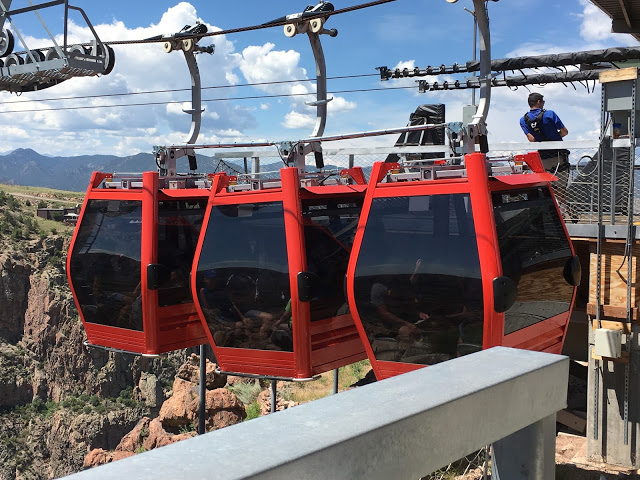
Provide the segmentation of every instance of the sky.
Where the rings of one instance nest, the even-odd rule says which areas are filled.
[[[182,52],[164,53],[160,44],[114,46],[117,61],[111,75],[96,77],[75,78],[39,92],[16,94],[0,91],[0,153],[27,147],[46,155],[67,156],[90,154],[128,155],[152,151],[153,146],[185,143],[192,119],[181,110],[190,107],[190,76]],[[415,79],[380,81],[376,67],[407,67],[462,63],[472,59],[473,31],[472,0],[461,0],[452,4],[442,0],[400,0],[330,18],[324,27],[338,29],[337,37],[321,36],[331,98],[325,136],[406,126],[410,114],[419,104],[446,103],[446,121],[461,121],[463,105],[471,102],[471,90],[419,93]],[[305,104],[315,96],[273,96],[314,92],[315,62],[306,34],[286,38],[281,26],[248,32],[203,38],[199,45],[215,44],[215,53],[197,55],[203,90],[204,108],[199,144],[294,140],[309,137],[315,124],[315,108]],[[488,2],[493,58],[533,55],[640,45],[631,35],[610,34],[611,20],[587,0],[536,0],[535,6],[522,0]],[[73,4],[84,9],[102,41],[133,40],[173,33],[200,20],[212,31],[255,25],[305,9],[308,3],[290,0],[245,0],[233,2],[217,0],[168,1],[74,0]],[[545,95],[546,108],[556,111],[567,127],[571,140],[596,139],[599,126],[600,89],[591,94],[581,85],[550,84],[528,87]],[[488,121],[489,143],[526,141],[518,122],[527,109],[527,88],[512,89],[494,87]],[[30,49],[53,45],[33,12],[17,15],[12,20]],[[92,38],[89,30],[78,12],[70,12],[69,43],[84,43]],[[62,6],[41,11],[49,31],[61,42],[63,27]],[[186,89],[175,92],[89,98],[85,97],[170,89]],[[366,140],[369,145],[391,145],[395,135]],[[336,10],[365,2],[353,0],[333,1]],[[28,5],[28,0],[13,0],[12,9]],[[62,107],[93,107],[74,110],[47,110]],[[134,103],[156,103],[152,105],[121,106]],[[273,84],[268,82],[296,80],[296,82]],[[63,97],[84,97],[67,100],[52,100]]]

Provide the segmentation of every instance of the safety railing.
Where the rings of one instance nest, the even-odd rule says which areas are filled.
[[[71,480],[126,478],[130,480],[192,478],[214,478],[224,480],[247,478],[260,479],[418,479],[489,444],[493,444],[492,479],[555,479],[555,413],[566,406],[569,361],[567,357],[536,352],[496,347],[325,398],[303,405],[226,428],[67,477]]]
[[[501,158],[536,150],[565,148],[570,151],[569,160],[571,165],[569,171],[557,172],[558,181],[553,184],[560,201],[561,210],[570,230],[590,232],[597,225],[599,216],[598,209],[598,168],[599,142],[595,140],[534,143],[514,143],[492,144],[488,157]],[[630,148],[618,148],[614,150],[609,145],[603,150],[602,175],[602,221],[604,225],[626,225],[628,220],[628,201],[631,183],[629,157]],[[367,179],[374,162],[394,159],[411,160],[425,153],[450,158],[449,145],[437,146],[374,147],[364,148],[324,148],[325,170],[338,176],[340,169],[356,166],[361,166]],[[218,151],[213,156],[214,168],[231,174],[250,175],[259,172],[267,176],[277,176],[283,163],[273,148],[253,151],[246,150]],[[640,181],[634,181],[634,221],[640,221]],[[640,168],[640,149],[636,149],[637,154],[634,159],[634,169],[636,177]],[[565,188],[565,193],[558,195],[557,187]],[[579,227],[587,224],[594,227]],[[309,162],[313,161],[310,155]]]

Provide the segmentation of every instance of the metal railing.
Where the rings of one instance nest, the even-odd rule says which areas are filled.
[[[560,207],[571,234],[593,236],[598,220],[598,173],[597,169],[599,145],[598,140],[588,141],[568,141],[560,142],[491,144],[490,158],[502,158],[531,151],[564,148],[570,150],[570,171],[555,174],[560,179],[553,184],[554,190],[561,186],[566,190]],[[627,211],[631,181],[628,148],[618,147],[614,151],[608,146],[603,155],[603,221],[605,226],[626,225],[628,220]],[[387,160],[391,156],[405,160],[416,158],[425,153],[440,155],[449,159],[449,146],[406,146],[400,147],[346,148],[324,148],[326,174],[338,174],[340,169],[355,166],[362,167],[367,178],[374,162]],[[213,157],[214,166],[219,170],[225,170],[230,174],[237,174],[250,176],[260,172],[264,175],[278,176],[283,163],[273,147],[269,150],[249,150],[219,151]],[[640,182],[634,182],[634,221],[640,221]],[[635,172],[640,169],[640,149],[635,149],[639,154],[634,158]],[[605,228],[611,235],[616,236],[615,229]],[[310,172],[316,167],[308,165]]]
[[[418,479],[489,444],[493,444],[492,479],[529,479],[544,480],[555,477],[555,413],[566,406],[569,359],[559,355],[496,347],[335,395],[121,460],[67,477],[71,480],[126,478],[130,480],[199,479],[214,478],[224,480],[248,478],[259,479]]]

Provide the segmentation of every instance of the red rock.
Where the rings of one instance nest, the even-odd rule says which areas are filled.
[[[178,427],[190,424],[193,418],[192,408],[193,400],[197,397],[194,391],[195,385],[192,383],[180,378],[176,378],[173,387],[173,395],[163,403],[159,413],[159,419],[164,426]]]
[[[121,452],[136,452],[142,446],[144,441],[149,435],[149,427],[150,419],[147,417],[143,417],[134,428],[132,431],[125,435],[118,445],[115,450]]]

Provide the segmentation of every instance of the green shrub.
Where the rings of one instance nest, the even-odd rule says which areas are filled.
[[[247,415],[246,420],[250,420],[254,418],[256,418],[260,416],[260,406],[258,402],[257,401],[252,403],[246,407],[246,413]]]
[[[254,382],[243,383],[237,383],[227,388],[234,393],[243,404],[248,405],[256,401],[258,396],[262,390],[259,380],[256,379]]]
[[[47,208],[48,204],[44,200],[40,200],[37,205],[37,208],[41,209],[42,208]]]
[[[37,397],[31,402],[31,407],[34,412],[38,413],[44,410],[45,406],[45,402],[39,397]]]

